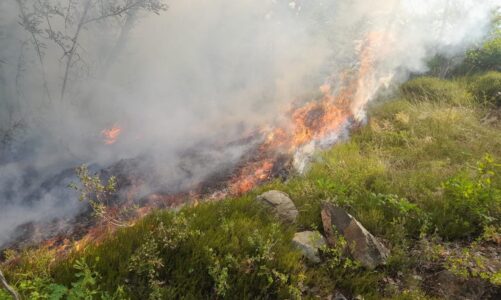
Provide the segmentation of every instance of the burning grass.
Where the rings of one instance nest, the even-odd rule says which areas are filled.
[[[432,79],[416,79],[405,86],[418,86],[440,91],[440,97],[431,99],[428,91],[419,96],[404,89],[399,98],[371,107],[369,124],[355,131],[350,140],[319,154],[304,176],[293,176],[285,180],[274,180],[254,189],[252,184],[235,187],[241,191],[249,191],[241,196],[216,202],[208,201],[182,209],[180,213],[157,211],[128,228],[121,229],[98,244],[89,244],[57,259],[53,250],[41,249],[19,254],[10,254],[4,266],[9,280],[26,296],[33,292],[21,285],[27,281],[32,282],[39,278],[67,286],[76,281],[74,264],[82,259],[100,276],[95,288],[113,294],[121,287],[131,299],[156,294],[164,298],[188,297],[197,298],[290,298],[314,288],[318,295],[326,296],[337,288],[347,295],[363,294],[366,298],[425,299],[434,295],[433,290],[415,276],[427,277],[429,272],[447,269],[451,260],[455,271],[465,269],[459,257],[440,262],[441,255],[451,244],[455,247],[469,247],[471,241],[476,239],[478,245],[497,245],[501,215],[501,145],[499,119],[485,123],[485,116],[492,113],[456,81],[451,82]],[[289,241],[296,230],[321,228],[320,205],[322,201],[330,201],[345,206],[370,231],[386,241],[392,252],[389,264],[374,272],[329,261],[330,268],[305,265]],[[256,195],[271,188],[288,192],[301,212],[296,226],[282,226],[253,200]],[[314,127],[316,121],[324,116],[325,108],[310,111],[301,118]],[[273,169],[260,159],[258,179],[267,180]],[[491,288],[495,290],[497,274],[481,267],[484,280],[493,282]],[[285,141],[280,132],[273,132],[267,141]],[[449,101],[457,95],[468,95],[468,101]]]

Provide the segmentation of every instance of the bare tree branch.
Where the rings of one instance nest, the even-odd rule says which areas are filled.
[[[9,285],[4,276],[1,270],[0,271],[0,282],[3,288],[10,293],[14,300],[20,300],[20,296],[19,295],[15,289]]]
[[[93,18],[90,19],[85,22],[85,24],[105,19],[109,17],[116,16],[118,16],[126,12],[131,9],[138,7],[144,1],[140,0],[139,0],[135,2],[134,2],[123,7],[115,11]]]
[[[115,9],[110,10],[110,12],[104,14],[87,20],[85,24],[105,19],[109,17],[119,16],[131,10],[143,7],[155,13],[164,10],[168,9],[166,5],[159,3],[154,2],[156,1],[142,0],[137,0],[135,1],[129,1],[122,7],[118,7]]]
[[[60,100],[63,101],[65,92],[66,90],[67,83],[70,67],[72,64],[72,60],[75,53],[77,43],[81,30],[85,23],[88,11],[89,11],[90,5],[92,0],[87,0],[75,34],[72,39],[72,45],[68,53],[68,56],[66,64],[65,69],[61,91]]]

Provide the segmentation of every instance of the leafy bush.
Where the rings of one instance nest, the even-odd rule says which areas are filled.
[[[335,241],[335,247],[323,247],[321,250],[323,261],[319,271],[325,276],[331,280],[334,287],[339,290],[345,291],[352,295],[364,294],[368,296],[372,295],[373,296],[377,295],[377,284],[380,279],[381,275],[376,272],[366,270],[356,261],[351,258],[346,254],[348,248],[354,246],[349,244],[342,236],[338,235],[334,237]]]
[[[440,235],[446,238],[451,239],[468,237],[480,233],[484,227],[493,224],[499,225],[501,214],[501,190],[498,185],[493,184],[494,177],[499,176],[499,169],[501,165],[497,164],[490,156],[486,156],[483,161],[479,162],[476,175],[473,179],[463,175],[456,176],[446,181],[443,185],[443,196],[437,201],[433,202],[433,207],[429,207],[431,214],[432,224],[435,225]]]
[[[462,87],[457,82],[444,80],[431,77],[419,77],[403,84],[400,88],[402,95],[406,98],[413,101],[423,101],[439,103],[444,103],[460,105],[465,105],[471,102],[472,98],[468,91]]]
[[[354,209],[358,218],[371,233],[390,237],[392,235],[398,234],[398,227],[402,227],[408,235],[414,237],[418,236],[420,230],[424,223],[424,214],[418,206],[410,202],[406,198],[401,198],[396,195],[388,194],[379,194],[371,193],[367,196],[366,201],[355,204]]]
[[[120,300],[124,299],[123,289],[119,286],[113,294],[101,291],[97,285],[101,277],[97,272],[91,269],[84,259],[80,259],[75,261],[73,268],[75,272],[73,281],[68,287],[54,282],[53,278],[46,272],[40,273],[25,273],[17,274],[17,280],[14,286],[23,298],[23,299],[38,300],[51,299],[49,300],[72,299],[87,299]],[[0,299],[12,299],[7,294],[0,290]],[[36,256],[33,260],[37,260]]]
[[[487,41],[478,49],[468,51],[465,63],[471,71],[479,72],[493,70],[501,71],[501,34],[499,34],[491,39]]]
[[[54,274],[57,282],[70,283],[72,276],[72,266],[76,258],[83,257],[88,261],[93,261],[97,257],[101,258],[95,264],[95,269],[102,277],[100,286],[111,293],[122,285],[127,286],[126,293],[133,299],[145,298],[158,299],[186,297],[191,298],[282,298],[293,297],[298,294],[301,286],[303,269],[299,253],[294,249],[291,241],[294,228],[287,228],[278,224],[276,218],[255,202],[254,195],[242,198],[225,200],[215,203],[206,203],[196,207],[184,208],[180,213],[168,212],[158,212],[148,216],[132,227],[120,230],[100,245],[89,245],[83,252],[75,253],[67,259],[54,266]]]
[[[501,72],[491,72],[477,77],[472,80],[468,87],[471,92],[475,97],[477,101],[486,105],[490,106],[494,106],[501,107]]]

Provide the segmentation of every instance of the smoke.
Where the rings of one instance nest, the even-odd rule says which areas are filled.
[[[427,72],[426,61],[437,54],[454,56],[482,40],[488,31],[490,18],[496,1],[486,0],[314,0],[295,1],[265,0],[189,0],[170,2],[168,10],[158,15],[138,11],[130,28],[115,20],[96,22],[85,27],[77,43],[78,55],[72,66],[64,99],[60,100],[65,57],[56,43],[41,38],[43,65],[35,51],[33,38],[19,23],[20,10],[15,0],[0,2],[0,137],[4,139],[0,149],[0,245],[8,241],[17,226],[32,221],[48,221],[57,217],[71,218],[82,208],[75,194],[65,187],[73,179],[66,171],[81,163],[95,163],[99,166],[106,166],[120,159],[146,154],[154,160],[156,180],[173,190],[178,190],[197,182],[222,166],[238,160],[247,147],[241,144],[237,147],[226,146],[259,128],[288,122],[284,113],[294,104],[314,98],[324,81],[337,79],[342,72],[364,63],[360,53],[369,48],[366,58],[373,68],[362,80],[351,106],[356,117],[363,116],[365,106],[382,86],[403,81],[412,73]],[[123,129],[115,144],[106,145],[101,134],[102,130],[115,124]],[[66,22],[54,18],[52,27],[65,33]],[[48,0],[44,2],[64,8],[64,1]],[[187,159],[186,151],[197,151],[197,159]],[[51,185],[46,181],[52,178],[63,178]],[[29,9],[32,1],[23,1]]]

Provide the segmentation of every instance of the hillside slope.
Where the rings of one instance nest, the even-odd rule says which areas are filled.
[[[178,212],[158,211],[148,216],[132,227],[121,229],[98,244],[90,245],[62,257],[50,248],[27,249],[20,253],[6,250],[2,266],[7,278],[26,299],[162,299],[184,298],[189,299],[280,299],[328,297],[340,293],[349,298],[361,296],[365,299],[495,298],[501,296],[501,228],[501,123],[500,100],[501,73],[493,72],[452,80],[423,77],[409,81],[402,86],[396,98],[370,107],[368,125],[355,131],[350,139],[317,156],[306,176],[295,175],[285,181],[271,182],[241,197],[187,207]],[[387,264],[370,271],[347,254],[341,237],[336,247],[321,249],[321,263],[309,263],[290,241],[296,231],[317,230],[323,233],[320,209],[325,201],[343,207],[391,250]],[[288,194],[299,210],[298,221],[293,225],[283,223],[255,200],[256,196],[267,190],[279,190]],[[9,299],[6,293],[0,290],[0,299]]]

